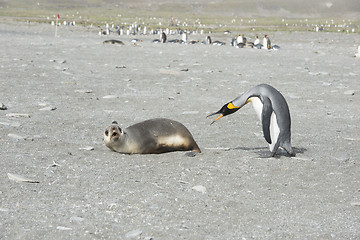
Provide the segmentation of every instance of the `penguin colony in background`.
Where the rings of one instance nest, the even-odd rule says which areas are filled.
[[[193,40],[189,40],[189,31],[180,31],[176,32],[180,35],[180,39],[175,39],[169,40],[166,33],[171,30],[165,32],[165,31],[156,32],[156,34],[159,34],[159,38],[153,40],[152,43],[164,43],[187,44],[195,44],[199,43],[217,46],[223,46],[227,44],[222,41],[217,40],[213,41],[210,36],[206,36],[205,41]],[[252,48],[272,50],[278,50],[281,48],[277,45],[271,45],[270,39],[268,35],[264,35],[262,43],[260,41],[259,37],[256,35],[254,42],[248,41],[246,37],[242,33],[231,39],[230,46],[238,48]],[[98,35],[108,35],[112,32],[115,32],[122,36],[123,29],[118,29],[115,31],[110,31],[107,26],[106,30],[101,30]],[[131,42],[134,43],[142,41],[137,39],[132,39]]]
[[[211,41],[210,36],[206,37],[205,41],[193,40],[189,41],[189,35],[192,33],[197,33],[197,31],[190,31],[178,29],[174,30],[167,29],[163,30],[152,30],[148,31],[146,27],[141,25],[133,24],[127,29],[124,29],[124,27],[116,26],[112,25],[110,29],[109,24],[106,24],[105,29],[100,28],[99,34],[100,36],[113,34],[120,35],[145,35],[149,33],[152,34],[158,34],[159,38],[152,41],[154,43],[164,43],[189,44],[195,44],[199,43],[204,44],[210,44],[216,46],[223,46],[227,44],[222,41],[214,40],[216,41]],[[247,38],[243,34],[239,34],[239,35],[231,40],[230,45],[239,48],[250,48],[279,50],[281,48],[276,45],[272,46],[269,36],[265,35],[263,39],[263,43],[261,44],[258,35],[253,42],[247,41]],[[180,39],[176,39],[168,40],[166,36],[170,34],[171,35],[180,34]],[[224,34],[231,34],[231,31],[225,31]],[[203,35],[203,30],[199,32]],[[133,40],[132,40],[133,43],[137,43]]]
[[[254,48],[261,49],[274,50],[278,50],[281,48],[277,45],[272,46],[271,43],[270,39],[268,35],[263,36],[263,43],[261,44],[258,36],[257,35],[254,41],[254,42],[247,41],[247,39],[244,35],[240,34],[236,37],[232,38],[231,43],[230,41],[230,46],[233,46],[237,48]],[[207,44],[217,46],[222,46],[226,45],[226,43],[222,41],[217,41],[219,40],[212,41],[210,36],[207,36],[204,41],[199,42],[201,41],[195,40],[189,41],[188,33],[185,31],[181,33],[181,39],[175,39],[167,41],[168,43],[187,44],[198,44],[196,43]],[[165,43],[167,38],[165,33],[163,31],[160,38],[161,39],[157,39],[153,40],[153,43]],[[165,39],[165,41],[162,40]]]

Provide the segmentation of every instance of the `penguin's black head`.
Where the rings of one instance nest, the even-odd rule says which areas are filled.
[[[211,123],[211,125],[221,118],[222,117],[233,113],[240,109],[240,107],[238,107],[234,106],[232,102],[228,102],[230,103],[225,104],[220,110],[207,116],[207,117],[212,116],[217,114],[221,114]]]

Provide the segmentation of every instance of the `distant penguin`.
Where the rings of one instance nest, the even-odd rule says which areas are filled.
[[[236,39],[237,44],[241,43],[245,43],[244,42],[242,34],[239,34]]]
[[[255,46],[259,44],[260,44],[260,40],[258,36],[256,34],[256,37],[254,43]]]
[[[207,36],[206,39],[206,43],[208,44],[212,44],[212,41],[210,36]]]
[[[109,35],[109,32],[107,28],[106,30],[100,29],[99,33],[100,37],[102,35]]]
[[[254,109],[258,116],[262,124],[262,127],[265,140],[269,143],[269,146],[272,158],[278,149],[280,147],[287,151],[289,155],[294,156],[296,155],[292,148],[291,143],[291,122],[290,113],[287,102],[281,93],[272,86],[265,84],[261,84],[252,88],[230,102],[224,105],[219,111],[209,115],[210,116],[220,114],[211,124],[212,124],[219,119],[224,116],[234,113],[248,103],[252,101]]]
[[[246,45],[247,41],[246,36],[245,38],[243,35],[243,43],[245,43]]]
[[[187,43],[188,39],[188,35],[186,31],[184,31],[181,36],[181,40],[185,43]]]
[[[263,38],[263,47],[266,48],[267,48],[267,37],[266,39],[267,35],[266,34]]]
[[[359,45],[357,50],[359,51],[356,53],[355,52],[355,57],[356,57],[360,58],[360,45]]]
[[[233,38],[232,39],[230,43],[230,45],[236,47],[237,45],[237,41],[235,37]]]
[[[268,35],[265,35],[263,39],[263,47],[266,49],[271,49],[271,43],[270,39]]]
[[[161,43],[166,43],[167,37],[165,33],[166,32],[162,32],[160,39]]]

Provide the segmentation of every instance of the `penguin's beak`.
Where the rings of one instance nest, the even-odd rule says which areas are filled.
[[[214,113],[207,116],[207,117],[212,116],[217,114],[221,114],[209,125],[211,125],[224,116],[231,114],[235,112],[241,108],[239,107],[234,106],[232,102],[228,102],[230,103],[225,104],[220,110]]]
[[[220,111],[213,113],[207,116],[208,117],[218,114],[220,114],[211,124],[210,125],[214,124],[214,123],[222,117],[225,115],[222,114],[220,112]]]

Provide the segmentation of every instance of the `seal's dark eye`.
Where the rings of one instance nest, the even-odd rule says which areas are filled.
[[[118,128],[120,133],[122,132],[122,130],[119,126]]]
[[[107,135],[108,137],[108,133],[109,133],[107,129],[105,132],[106,137]]]

